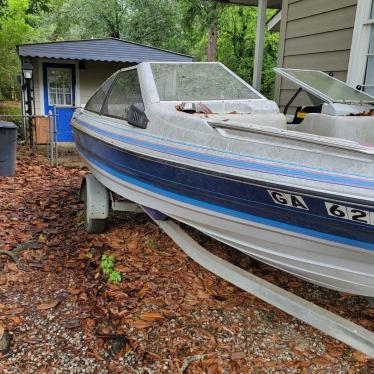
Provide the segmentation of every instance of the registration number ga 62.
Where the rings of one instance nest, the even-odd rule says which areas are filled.
[[[328,202],[324,201],[325,208],[328,215],[333,217],[365,224],[372,225],[374,226],[374,212],[364,209],[351,207],[344,205],[336,203]],[[267,190],[272,199],[274,203],[287,207],[305,210],[310,210],[309,207],[305,201],[302,196],[278,191],[271,190]]]
[[[325,205],[328,215],[339,218],[353,221],[366,224],[374,225],[374,212],[371,212],[364,209],[360,209],[347,206],[329,202],[325,202]]]

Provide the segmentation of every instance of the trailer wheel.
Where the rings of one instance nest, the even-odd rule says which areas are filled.
[[[103,233],[105,229],[106,223],[106,219],[98,219],[90,218],[89,209],[90,209],[88,201],[89,201],[88,197],[87,196],[87,187],[86,183],[82,185],[81,194],[81,198],[84,203],[85,228],[88,233],[95,234]]]

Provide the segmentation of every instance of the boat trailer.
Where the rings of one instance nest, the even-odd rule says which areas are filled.
[[[374,359],[374,333],[340,316],[314,304],[259,277],[252,274],[213,254],[204,248],[190,236],[175,222],[171,219],[165,219],[162,214],[146,207],[142,207],[130,201],[120,198],[99,182],[92,174],[88,174],[82,182],[81,191],[81,198],[85,205],[86,229],[89,233],[102,233],[105,228],[105,221],[109,214],[110,209],[114,211],[131,212],[146,212],[153,220],[186,254],[203,267],[211,272],[243,290],[276,307],[290,315],[316,328],[326,334],[364,353]]]

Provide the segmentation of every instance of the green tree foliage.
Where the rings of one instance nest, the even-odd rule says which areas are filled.
[[[208,60],[208,42],[209,30],[212,24],[216,25],[217,38],[216,55],[216,59],[226,65],[244,79],[248,82],[252,81],[255,46],[256,35],[257,9],[252,7],[218,4],[209,0],[180,0],[180,10],[183,15],[182,22],[185,32],[188,36],[191,47],[189,51],[196,60]],[[278,34],[267,32],[266,35],[264,53],[264,62],[262,80],[262,93],[271,99],[273,95],[275,76],[272,68],[276,65],[278,47]],[[274,14],[274,10],[268,10],[268,19]]]
[[[121,38],[121,32],[126,26],[125,16],[128,9],[128,1],[122,0],[64,0],[59,7],[56,3],[58,9],[51,13],[47,20],[53,29],[52,36],[53,40],[90,38],[109,37]]]
[[[189,44],[184,40],[180,20],[180,14],[176,5],[177,1],[173,0],[132,0],[130,11],[127,17],[127,26],[124,30],[123,34],[125,39],[127,39],[161,48],[171,49],[177,52],[185,53],[189,51]]]
[[[48,23],[53,25],[54,29],[52,33],[54,40],[65,39],[71,39],[113,37],[151,45],[160,48],[167,48],[186,53],[189,47],[180,37],[181,31],[178,12],[176,6],[177,0],[65,0],[60,9],[49,18]]]
[[[219,17],[217,52],[217,58],[235,72],[242,78],[248,82],[252,81],[255,46],[256,35],[255,35],[257,16],[256,8],[239,6],[224,6]],[[267,32],[265,40],[263,69],[262,78],[262,93],[269,98],[273,97],[274,84],[275,76],[273,70],[276,64],[278,49],[278,34]],[[275,11],[268,11],[269,18]]]
[[[19,72],[19,66],[18,59],[15,48],[16,44],[21,43],[26,40],[32,31],[32,27],[28,24],[27,20],[28,0],[10,0],[6,2],[1,1],[0,14],[0,95],[0,99],[6,96],[10,98],[15,95],[17,84],[16,77]]]
[[[221,3],[209,0],[179,0],[179,9],[181,16],[182,27],[183,27],[185,37],[188,37],[190,44],[192,53],[197,60],[206,59],[210,61],[216,60],[217,25],[221,11],[223,7]]]
[[[8,10],[8,2],[5,0],[0,0],[0,19],[3,19],[6,14]]]
[[[16,49],[16,45],[29,42],[43,40],[44,31],[41,26],[41,22],[44,12],[47,8],[48,0],[0,0],[0,100],[5,99],[12,99],[19,94],[19,86],[16,79],[17,75],[20,74],[20,64]]]
[[[20,70],[18,59],[16,53],[16,44],[37,41],[46,41],[69,40],[86,38],[115,37],[189,54],[197,61],[217,59],[225,64],[245,80],[251,82],[252,78],[256,23],[256,8],[223,4],[210,0],[0,0],[0,95],[10,96],[17,86],[15,79]],[[262,93],[272,98],[274,78],[272,70],[276,63],[278,34],[267,33],[265,47]],[[268,16],[273,15],[270,10]]]

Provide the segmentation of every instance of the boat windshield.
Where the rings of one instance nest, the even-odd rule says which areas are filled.
[[[313,70],[279,68],[275,68],[276,73],[296,84],[313,95],[329,103],[374,103],[374,98],[366,93],[353,88],[347,84],[321,71]]]
[[[262,99],[251,87],[240,80],[235,75],[218,63],[183,63],[179,64],[171,63],[151,63],[152,70],[159,97],[161,101],[196,101],[219,100],[237,100]]]

